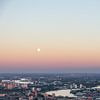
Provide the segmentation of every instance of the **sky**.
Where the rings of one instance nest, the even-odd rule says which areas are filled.
[[[0,0],[0,72],[48,72],[46,73],[59,72],[80,72],[100,72],[100,0]],[[36,51],[39,47],[40,51]]]

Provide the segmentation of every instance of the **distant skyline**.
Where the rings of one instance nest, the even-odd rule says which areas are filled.
[[[100,71],[100,27],[100,0],[0,0],[0,72],[51,72],[49,73],[56,72],[90,72],[99,73]]]

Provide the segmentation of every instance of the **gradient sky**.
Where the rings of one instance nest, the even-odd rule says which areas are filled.
[[[100,0],[0,0],[0,72],[99,72],[100,66]],[[36,51],[37,47],[41,49],[40,53]]]

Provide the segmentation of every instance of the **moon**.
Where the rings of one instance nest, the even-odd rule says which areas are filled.
[[[37,52],[40,52],[41,51],[40,48],[37,48]]]

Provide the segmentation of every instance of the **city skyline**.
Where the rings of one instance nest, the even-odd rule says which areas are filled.
[[[1,0],[0,3],[0,72],[51,72],[49,73],[56,72],[98,72],[99,74],[100,64],[100,27],[99,29],[100,21],[100,12],[99,14],[100,8],[100,1],[98,0],[82,0],[84,1],[76,0],[23,0]]]

